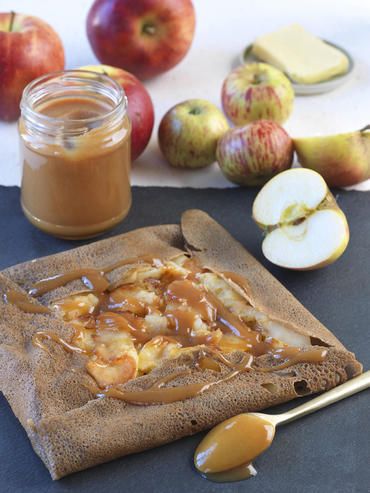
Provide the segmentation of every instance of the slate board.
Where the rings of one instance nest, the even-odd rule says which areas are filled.
[[[123,458],[68,477],[56,482],[52,481],[46,469],[33,451],[24,431],[12,413],[5,399],[0,396],[0,493],[38,492],[147,493],[223,492],[273,493],[366,493],[370,492],[370,389],[364,392],[280,429],[273,445],[256,463],[259,474],[247,482],[220,484],[210,483],[198,476],[192,466],[192,454],[202,435],[196,435],[153,450]],[[133,189],[133,206],[127,220],[105,236],[111,236],[143,226],[178,222],[183,211],[189,208],[201,208],[222,224],[259,260],[316,316],[334,332],[368,369],[370,356],[370,194],[358,192],[339,192],[338,201],[349,219],[351,234],[350,245],[341,259],[330,267],[314,272],[298,273],[287,271],[273,266],[263,259],[260,247],[261,235],[250,217],[252,203],[257,190],[235,189],[205,189],[201,190],[147,187]],[[23,216],[19,204],[19,189],[0,187],[0,269],[16,263],[81,245],[82,242],[69,242],[49,237],[33,228]],[[302,399],[271,410],[277,413],[301,403]]]

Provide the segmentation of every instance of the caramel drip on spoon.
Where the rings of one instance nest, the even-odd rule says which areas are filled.
[[[210,481],[219,483],[230,482],[234,482],[248,479],[257,475],[257,472],[252,463],[246,463],[231,469],[225,471],[212,473],[201,473],[202,476]]]
[[[209,432],[197,447],[194,456],[194,462],[195,466],[200,473],[209,480],[218,482],[235,481],[248,478],[257,474],[252,465],[252,461],[267,449],[272,443],[275,433],[275,425],[269,421],[257,415],[251,414],[240,414],[220,423]]]

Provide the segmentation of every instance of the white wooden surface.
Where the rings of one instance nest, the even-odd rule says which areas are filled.
[[[161,117],[172,105],[189,98],[207,98],[219,106],[221,85],[244,46],[252,41],[256,36],[293,22],[299,22],[314,33],[345,47],[354,57],[356,64],[355,74],[351,81],[331,93],[323,95],[296,98],[295,109],[285,126],[288,132],[293,136],[325,134],[358,129],[370,122],[370,2],[366,0],[194,0],[197,16],[196,36],[191,50],[182,63],[168,73],[146,83],[154,102],[156,113],[156,124],[152,139],[146,151],[133,166],[132,184],[188,187],[226,187],[231,185],[223,177],[216,164],[205,170],[194,172],[175,170],[167,165],[158,150],[156,130]],[[65,0],[61,1],[29,0],[0,0],[0,11],[13,11],[39,16],[51,24],[61,36],[66,50],[67,68],[74,68],[96,62],[85,33],[85,20],[92,0]],[[18,159],[17,124],[0,123],[0,185],[19,185],[21,171]],[[367,182],[363,188],[370,189],[370,181]]]

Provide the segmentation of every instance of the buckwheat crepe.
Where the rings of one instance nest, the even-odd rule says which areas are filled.
[[[48,468],[53,479],[126,455],[166,443],[211,427],[223,420],[241,412],[256,411],[293,399],[300,395],[325,391],[360,373],[363,367],[334,335],[317,320],[263,267],[217,223],[201,210],[190,210],[183,213],[181,225],[165,225],[143,228],[69,251],[11,267],[0,273],[0,388],[26,431],[36,452]],[[10,289],[27,290],[35,281],[60,273],[83,267],[99,268],[123,259],[150,253],[165,259],[185,251],[192,253],[203,265],[220,272],[231,271],[243,276],[249,284],[248,295],[250,303],[296,333],[309,337],[312,345],[325,347],[328,351],[326,359],[319,364],[299,363],[283,371],[268,373],[258,371],[258,367],[272,366],[271,356],[265,355],[255,358],[256,370],[241,373],[230,381],[215,385],[200,395],[183,401],[145,406],[134,405],[112,398],[97,398],[82,384],[89,378],[84,367],[85,356],[67,352],[57,344],[50,344],[50,354],[33,345],[31,340],[34,333],[41,330],[51,330],[67,340],[73,336],[73,328],[54,314],[25,313],[15,306],[4,302],[3,295]],[[144,389],[157,378],[194,365],[194,360],[190,355],[184,354],[174,360],[166,360],[149,374],[130,381],[124,385],[124,389]],[[220,378],[210,370],[199,371],[195,367],[191,373],[175,380],[171,385],[181,385],[194,382],[210,382]],[[84,288],[82,281],[74,281],[38,299],[46,306],[51,299],[60,298]],[[122,273],[118,269],[109,275],[112,281]],[[239,353],[232,353],[228,359],[237,361]],[[227,373],[226,366],[221,373]]]

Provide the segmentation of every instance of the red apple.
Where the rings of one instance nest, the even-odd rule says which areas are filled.
[[[216,153],[218,163],[223,173],[230,181],[242,185],[253,186],[263,184],[276,174],[291,167],[294,152],[292,140],[284,129],[275,122],[266,120],[260,120],[242,127],[237,127],[230,130],[219,140]]]
[[[89,12],[87,20],[87,34],[95,55],[102,63],[122,68],[131,72],[141,79],[145,79],[153,77],[172,68],[180,62],[189,50],[193,38],[195,26],[195,12],[191,0],[95,0]]]
[[[46,73],[63,70],[65,61],[63,45],[58,35],[50,26],[39,18],[21,14],[9,13],[0,13],[0,119],[9,121],[17,119],[20,112],[19,105],[22,93],[26,85],[34,79]]]
[[[265,63],[250,63],[238,67],[232,71],[224,81],[222,89],[222,105],[225,112],[229,119],[236,125],[244,125],[253,121],[261,119],[272,120],[282,124],[289,116],[293,108],[294,92],[291,84],[288,78],[279,70]]]
[[[128,114],[132,123],[131,144],[131,153],[133,161],[139,157],[146,147],[150,139],[152,133],[154,122],[154,110],[152,101],[150,96],[144,85],[131,73],[115,67],[104,65],[89,65],[80,68],[83,69],[105,74],[116,80],[124,89],[128,99]]]

